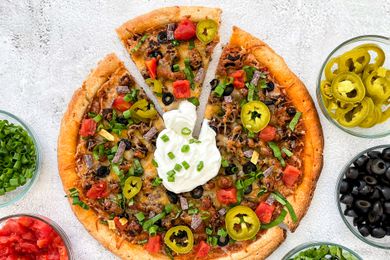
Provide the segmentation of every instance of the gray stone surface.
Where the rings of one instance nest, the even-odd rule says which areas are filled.
[[[0,0],[0,109],[5,109],[19,116],[29,123],[38,134],[42,148],[43,162],[39,180],[26,197],[14,205],[0,210],[0,216],[24,212],[38,213],[49,217],[61,225],[70,237],[76,259],[116,259],[113,255],[97,243],[85,230],[73,215],[65,198],[57,171],[56,144],[61,117],[75,89],[79,87],[88,73],[105,54],[115,51],[123,60],[128,58],[116,36],[114,29],[128,19],[158,7],[179,4],[219,6],[223,9],[222,42],[227,40],[232,25],[237,25],[266,41],[279,53],[306,84],[310,92],[314,96],[317,76],[322,62],[330,51],[339,43],[354,36],[366,34],[389,35],[390,23],[390,0],[342,1],[246,1],[155,1],[49,0],[36,1],[30,0]],[[365,259],[390,259],[390,252],[366,245],[351,234],[338,215],[334,195],[336,178],[342,166],[359,151],[377,144],[390,143],[390,137],[373,140],[355,138],[335,128],[321,115],[326,144],[325,151],[325,163],[311,207],[296,232],[288,235],[287,239],[269,259],[280,259],[289,250],[301,243],[316,240],[337,242],[352,248]]]

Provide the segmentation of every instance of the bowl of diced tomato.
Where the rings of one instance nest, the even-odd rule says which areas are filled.
[[[32,214],[18,214],[16,215],[11,215],[0,219],[0,256],[6,258],[3,259],[36,259],[41,260],[45,259],[56,260],[72,260],[73,258],[69,240],[64,231],[53,221],[43,216]]]

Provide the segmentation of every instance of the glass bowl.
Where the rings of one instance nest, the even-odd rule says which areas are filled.
[[[324,71],[325,67],[329,60],[346,52],[361,44],[372,43],[379,45],[384,51],[386,56],[385,62],[383,66],[390,69],[390,38],[382,36],[376,35],[363,35],[348,40],[342,43],[335,48],[327,57],[322,65],[318,78],[316,92],[317,100],[319,104],[321,110],[327,119],[332,123],[342,130],[346,132],[355,136],[367,138],[376,138],[383,137],[390,134],[390,119],[386,120],[384,123],[378,124],[370,128],[364,128],[358,127],[348,128],[341,125],[335,120],[330,116],[325,106],[320,90],[321,81],[325,78]]]
[[[38,140],[35,134],[31,128],[24,122],[20,119],[14,115],[6,111],[0,110],[0,120],[6,120],[16,125],[22,126],[27,132],[32,139],[35,147],[36,155],[36,167],[34,172],[31,178],[26,180],[28,181],[24,185],[20,186],[13,191],[7,192],[3,195],[0,195],[0,208],[5,207],[14,203],[24,197],[36,181],[38,179],[40,164],[40,148]]]
[[[361,235],[357,228],[353,223],[353,218],[344,215],[344,210],[346,209],[346,205],[340,202],[339,199],[341,195],[339,191],[341,182],[344,178],[344,174],[357,158],[366,153],[372,151],[381,151],[386,148],[390,147],[390,143],[386,145],[381,145],[369,148],[361,152],[354,157],[345,165],[340,174],[337,181],[336,188],[336,203],[338,207],[339,212],[342,219],[351,232],[358,238],[362,241],[372,246],[384,249],[390,249],[390,236],[386,236],[382,238],[375,238],[369,235],[370,236],[365,237]]]
[[[351,250],[341,245],[329,242],[309,242],[300,245],[294,248],[285,255],[282,259],[283,260],[288,260],[296,256],[301,252],[314,247],[319,247],[323,245],[332,246],[336,246],[342,248],[342,250],[347,252],[353,256],[358,260],[363,260],[360,256]]]
[[[46,217],[36,214],[14,214],[16,215],[11,215],[1,218],[0,219],[0,228],[4,225],[7,220],[10,219],[22,217],[29,217],[43,222],[47,224],[53,228],[55,232],[59,235],[64,243],[68,257],[69,260],[74,260],[73,254],[70,241],[68,237],[62,228],[56,223],[50,219]]]

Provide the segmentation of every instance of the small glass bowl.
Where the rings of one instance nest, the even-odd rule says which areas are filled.
[[[337,181],[336,188],[336,203],[341,217],[344,222],[350,231],[358,238],[362,241],[372,246],[384,249],[390,249],[390,236],[386,236],[382,238],[375,238],[370,235],[366,237],[362,236],[358,230],[353,224],[353,218],[344,215],[344,210],[346,209],[346,205],[340,202],[339,199],[341,195],[339,191],[341,182],[344,178],[344,175],[349,168],[357,158],[366,153],[372,151],[381,151],[386,148],[390,147],[390,144],[386,145],[381,145],[369,148],[361,152],[354,157],[345,165],[340,174]]]
[[[363,260],[360,256],[353,251],[349,249],[344,246],[337,244],[329,242],[309,242],[300,245],[294,248],[285,255],[282,259],[283,260],[288,260],[299,254],[301,252],[314,247],[319,247],[323,245],[332,246],[337,246],[341,248],[342,248],[343,251],[346,251],[355,257],[356,257],[357,260]]]
[[[5,207],[14,203],[24,197],[36,181],[40,172],[40,159],[41,157],[40,152],[40,148],[38,140],[33,130],[24,122],[20,119],[14,115],[6,111],[0,110],[0,120],[6,120],[16,125],[22,126],[27,132],[32,139],[35,147],[36,153],[36,168],[31,178],[27,180],[26,184],[20,186],[14,190],[6,193],[0,196],[0,208]]]
[[[56,233],[60,236],[64,243],[67,252],[68,258],[70,260],[74,260],[73,254],[70,241],[68,237],[62,228],[56,223],[47,217],[36,214],[13,214],[15,215],[11,215],[1,218],[0,219],[0,228],[4,225],[7,220],[10,219],[22,217],[29,217],[43,222],[47,224],[53,228]]]
[[[327,57],[324,62],[322,66],[318,77],[316,93],[317,98],[320,108],[327,119],[332,123],[342,130],[350,134],[358,137],[369,138],[377,138],[386,136],[390,134],[390,119],[389,119],[382,123],[374,126],[370,128],[364,128],[358,127],[348,128],[341,125],[334,119],[330,116],[325,106],[320,90],[321,82],[325,77],[324,73],[325,67],[331,58],[338,56],[352,49],[357,46],[362,44],[373,43],[378,45],[384,50],[386,57],[385,62],[383,66],[390,69],[390,38],[382,36],[376,35],[363,35],[348,40],[342,43],[335,48]]]

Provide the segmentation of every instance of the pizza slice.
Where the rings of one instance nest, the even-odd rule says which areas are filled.
[[[215,79],[211,81],[211,92],[206,109],[205,116],[217,134],[217,145],[222,155],[222,165],[219,175],[229,179],[234,185],[225,189],[221,189],[219,193],[227,194],[233,190],[239,204],[247,206],[257,214],[263,231],[258,234],[256,244],[268,243],[262,235],[267,234],[270,241],[282,241],[283,237],[277,230],[284,221],[291,230],[295,229],[309,206],[322,165],[323,137],[321,127],[314,104],[304,85],[289,69],[282,58],[263,42],[237,27],[233,27],[233,33],[229,43],[224,48],[218,65]],[[277,242],[261,255],[267,257],[277,246]],[[252,255],[258,254],[255,250]]]
[[[217,8],[176,6],[158,9],[130,20],[117,29],[118,36],[124,45],[149,86],[158,98],[160,104],[166,112],[177,107],[181,100],[187,99],[198,107],[199,97],[204,77],[214,48],[219,41],[219,27],[221,10]]]

